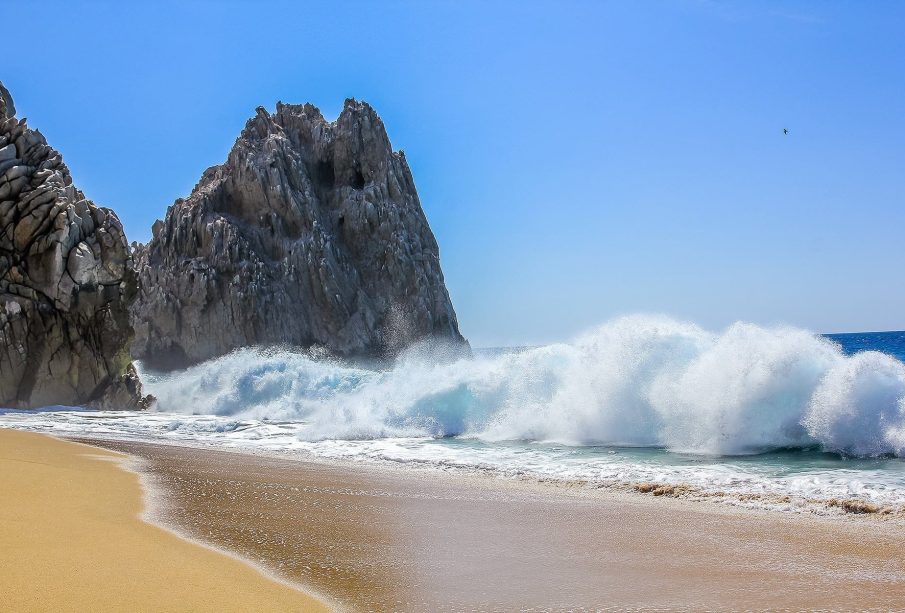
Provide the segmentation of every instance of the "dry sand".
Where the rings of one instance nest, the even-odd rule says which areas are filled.
[[[0,429],[0,611],[322,611],[328,608],[312,596],[269,578],[233,557],[182,539],[172,533],[140,520],[143,501],[138,475],[121,468],[121,454],[29,433]]]
[[[476,610],[644,608],[711,610],[789,609],[884,610],[905,608],[905,531],[900,524],[872,519],[822,519],[810,516],[728,509],[716,504],[687,502],[638,494],[615,494],[486,478],[467,478],[416,471],[380,469],[142,443],[98,443],[135,455],[160,497],[153,505],[159,518],[193,536],[246,555],[287,578],[311,586],[361,610]]]

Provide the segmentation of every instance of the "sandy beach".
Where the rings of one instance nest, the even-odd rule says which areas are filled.
[[[356,610],[683,609],[781,609],[888,610],[905,601],[905,534],[898,523],[869,518],[829,518],[727,508],[719,505],[487,477],[325,462],[137,442],[87,441],[96,447],[19,431],[0,430],[0,484],[4,493],[0,521],[0,610],[273,610],[277,611],[326,610],[326,601]],[[250,561],[282,581],[275,581],[244,561]],[[308,586],[321,600],[290,586]]]
[[[144,497],[137,475],[121,467],[124,457],[117,453],[36,434],[0,429],[0,611],[326,611],[329,607],[312,596],[264,576],[258,570],[230,556],[183,539],[140,518]]]
[[[397,610],[636,609],[891,609],[905,602],[905,533],[898,524],[867,518],[830,518],[726,508],[720,505],[479,477],[317,462],[143,443],[99,442],[105,447],[134,455],[156,495],[150,504],[155,518],[188,535],[237,552],[291,581],[311,586],[358,610]]]

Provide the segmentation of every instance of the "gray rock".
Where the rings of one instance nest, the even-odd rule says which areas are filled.
[[[403,152],[393,152],[381,119],[368,104],[348,99],[338,119],[330,124],[313,105],[277,105],[274,115],[259,107],[242,132],[224,164],[206,170],[188,198],[177,200],[154,226],[150,244],[134,246],[140,293],[131,311],[136,334],[132,355],[153,368],[172,369],[221,355],[237,348],[252,345],[316,346],[338,356],[391,357],[415,341],[434,337],[466,348],[442,276],[437,243],[427,223]]]
[[[43,136],[15,117],[10,93],[0,83],[0,407],[30,408],[49,405],[90,405],[108,408],[142,408],[151,400],[144,397],[127,350],[133,336],[127,308],[135,293],[135,277],[125,236],[119,220],[112,211],[97,207],[72,185],[71,176],[59,153],[48,146]]]
[[[11,96],[9,92],[0,81],[0,120],[15,116],[16,110]]]

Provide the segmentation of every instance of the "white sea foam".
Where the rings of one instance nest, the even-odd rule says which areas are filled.
[[[905,457],[905,365],[888,355],[869,351],[847,357],[835,343],[806,331],[738,323],[718,334],[664,317],[633,316],[614,320],[570,343],[512,351],[480,352],[470,358],[432,347],[415,347],[386,369],[365,368],[284,350],[247,349],[168,375],[141,372],[147,390],[159,399],[157,411],[138,413],[73,411],[39,412],[0,412],[0,425],[71,435],[175,441],[187,444],[315,455],[321,457],[493,470],[498,473],[609,484],[648,481],[691,484],[706,490],[822,499],[855,497],[889,505],[905,505],[905,462],[887,456]],[[747,454],[810,447],[843,455],[828,459],[817,453],[751,457]]]
[[[386,371],[355,367],[286,351],[243,350],[170,376],[143,375],[148,390],[158,397],[160,411],[282,421],[304,421],[308,425],[299,434],[304,440],[458,436],[486,441],[540,441],[579,445],[650,446],[697,454],[750,454],[779,448],[818,446],[828,451],[870,456],[905,453],[905,365],[884,353],[866,352],[847,358],[838,346],[822,337],[794,328],[766,328],[739,322],[718,335],[665,317],[632,316],[615,320],[570,343],[474,357],[439,356],[425,346],[411,350]]]

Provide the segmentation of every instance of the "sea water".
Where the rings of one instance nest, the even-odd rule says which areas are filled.
[[[687,485],[696,494],[730,503],[800,510],[825,509],[829,499],[858,499],[900,509],[905,502],[905,332],[817,335],[801,329],[737,323],[718,333],[666,317],[634,316],[613,320],[571,342],[530,348],[478,350],[467,356],[444,347],[418,346],[385,368],[346,363],[284,349],[245,349],[176,373],[141,372],[146,391],[158,397],[157,409],[145,412],[102,412],[56,408],[39,411],[1,411],[0,425],[65,435],[176,442],[182,444],[447,470],[478,470],[503,477],[554,480],[594,487],[632,487],[644,483]]]

